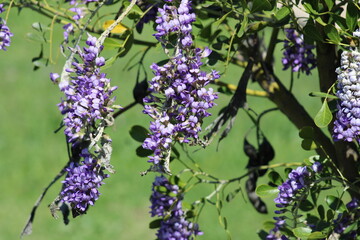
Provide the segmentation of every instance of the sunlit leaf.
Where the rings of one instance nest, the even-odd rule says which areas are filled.
[[[329,125],[332,120],[333,117],[326,100],[324,100],[324,101],[321,108],[317,114],[316,115],[314,119],[315,124],[320,128],[323,128]]]
[[[111,30],[111,33],[116,34],[123,34],[128,28],[123,25],[120,22],[119,24],[115,26],[115,28]],[[107,20],[103,23],[102,27],[104,31],[105,30],[116,21],[114,20]]]
[[[298,227],[298,228],[293,229],[293,232],[295,236],[301,239],[305,239],[311,234],[312,230],[309,228],[302,227]]]
[[[251,9],[251,13],[258,12],[266,10],[271,10],[272,8],[272,7],[271,3],[267,0],[254,0],[253,3],[253,5]]]
[[[336,28],[331,24],[327,24],[324,28],[324,31],[328,37],[331,41],[332,43],[339,44],[341,42],[341,38]]]
[[[255,191],[258,196],[263,197],[272,197],[277,194],[278,194],[279,191],[277,187],[273,187],[268,185],[263,184],[258,186]]]

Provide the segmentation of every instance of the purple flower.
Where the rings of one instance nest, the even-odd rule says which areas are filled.
[[[69,23],[65,25],[64,24],[63,28],[65,31],[63,33],[64,38],[65,42],[68,42],[69,35],[75,34],[74,33],[74,27],[72,23]]]
[[[322,171],[323,167],[323,166],[320,162],[316,162],[311,166],[313,167],[311,167],[313,171],[317,173]]]
[[[180,191],[179,186],[171,184],[166,177],[162,176],[155,178],[152,189],[152,194],[150,198],[151,204],[151,210],[150,212],[152,217],[158,216],[162,218],[159,229],[157,233],[158,240],[169,240],[174,239],[188,240],[193,239],[193,236],[200,235],[204,234],[198,229],[198,225],[186,220],[185,213],[182,209],[182,195]]]
[[[77,139],[81,139],[90,132],[96,131],[96,127],[98,123],[107,119],[113,110],[112,105],[113,107],[114,98],[110,98],[112,93],[118,87],[110,87],[110,79],[106,78],[106,74],[100,72],[100,66],[103,66],[105,61],[103,57],[98,57],[103,47],[95,47],[96,38],[89,35],[86,43],[89,47],[84,47],[82,51],[79,47],[77,50],[78,55],[80,58],[80,62],[76,61],[72,63],[73,68],[66,70],[73,74],[71,83],[62,80],[59,84],[61,91],[65,93],[66,98],[58,105],[59,109],[65,116],[63,121],[66,128],[64,131],[68,138],[68,142],[75,143]],[[52,74],[53,79],[56,75]]]
[[[298,193],[309,186],[312,181],[313,173],[309,172],[310,168],[314,173],[320,172],[322,168],[321,163],[316,162],[309,168],[305,166],[303,167],[298,167],[297,169],[293,170],[289,173],[288,178],[283,184],[278,187],[279,192],[278,197],[274,200],[278,207],[282,208],[290,205],[296,197]]]
[[[200,67],[203,65],[202,60],[212,52],[207,47],[203,50],[192,47],[191,23],[195,20],[195,16],[191,11],[190,1],[183,0],[178,8],[166,4],[158,10],[161,15],[157,17],[157,32],[155,36],[165,48],[169,34],[176,34],[178,39],[174,56],[169,59],[169,62],[162,66],[160,66],[154,63],[151,67],[155,76],[150,82],[149,91],[152,93],[144,99],[145,107],[144,113],[148,114],[153,120],[150,125],[150,134],[143,144],[143,148],[154,151],[154,155],[148,160],[156,165],[169,160],[172,142],[177,141],[187,143],[191,141],[196,142],[204,118],[211,115],[208,110],[215,105],[214,100],[218,98],[217,94],[212,90],[204,87],[221,76],[215,70],[209,73],[201,71]]]
[[[4,12],[5,11],[4,4],[0,4],[0,13]]]
[[[360,213],[359,200],[355,198],[353,198],[347,205],[346,203],[347,209],[347,211],[342,212],[344,213],[339,213],[337,217],[333,222],[333,228],[334,233],[341,235],[341,239],[357,239],[358,230],[360,226],[359,227],[360,219]],[[351,229],[350,227],[348,230],[348,226],[349,227],[355,223],[357,225]]]
[[[83,18],[86,14],[86,8],[84,7],[72,7],[74,8],[70,8],[69,10],[75,13],[76,13],[72,18],[77,21]]]
[[[69,166],[66,170],[68,173],[64,181],[62,181],[63,185],[63,189],[60,195],[61,197],[61,201],[69,203],[74,211],[79,215],[85,213],[90,205],[94,205],[95,201],[99,198],[100,192],[99,194],[98,188],[103,184],[102,180],[108,177],[108,175],[104,174],[102,168],[88,151],[87,149],[84,149],[80,155],[84,160],[79,163],[71,162]]]
[[[290,29],[285,29],[287,40],[284,41],[284,57],[282,58],[282,62],[284,67],[283,70],[285,70],[291,67],[293,72],[300,72],[298,71],[305,72],[308,76],[310,73],[310,71],[316,67],[316,60],[314,55],[311,50],[316,47],[311,45],[304,43],[303,37],[298,35],[295,29],[289,28]]]
[[[339,101],[337,106],[338,110],[334,123],[333,136],[334,140],[342,140],[350,142],[354,140],[354,139],[358,140],[360,132],[360,62],[360,53],[357,51],[344,51],[341,56],[341,60],[340,67],[335,70],[338,75],[337,95],[340,101]]]
[[[9,47],[11,42],[11,38],[13,35],[13,33],[11,33],[9,28],[6,24],[6,21],[1,18],[0,19],[0,50],[2,50],[6,51],[8,49],[5,47]]]
[[[58,78],[61,76],[57,73],[50,73],[50,78],[52,82],[56,83]]]
[[[280,230],[285,224],[285,219],[282,217],[276,217],[275,220],[277,220],[275,224],[275,227],[269,231],[269,233],[266,237],[267,240],[288,240],[288,238],[280,232]]]

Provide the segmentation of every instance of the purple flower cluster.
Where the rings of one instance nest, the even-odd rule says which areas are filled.
[[[191,23],[195,21],[196,17],[194,13],[191,13],[192,8],[191,7],[191,1],[187,0],[182,0],[178,8],[164,4],[163,8],[159,8],[158,11],[161,15],[157,17],[156,22],[158,24],[156,28],[157,32],[154,36],[160,41],[164,42],[163,36],[164,37],[171,34],[171,33],[175,33],[179,34],[179,39],[181,42],[185,41],[185,46],[190,46],[192,43],[192,36],[191,38],[192,27]]]
[[[290,29],[285,29],[287,39],[284,42],[284,57],[282,58],[282,62],[284,67],[283,70],[287,70],[290,66],[293,72],[300,72],[298,71],[305,72],[308,76],[310,73],[310,71],[316,67],[316,59],[314,55],[311,50],[316,47],[311,45],[304,43],[303,37],[298,34],[293,28],[288,28]]]
[[[165,4],[163,8],[158,10],[161,14],[156,21],[158,23],[156,37],[165,46],[167,34],[172,33],[178,34],[176,49],[175,54],[165,65],[161,66],[154,63],[151,68],[156,76],[150,82],[149,90],[151,94],[143,100],[146,103],[144,112],[155,120],[150,124],[151,135],[143,142],[143,148],[154,151],[154,156],[151,156],[149,161],[157,165],[163,160],[167,159],[173,140],[188,143],[192,139],[196,140],[200,131],[203,118],[211,115],[207,110],[215,105],[214,100],[218,97],[212,88],[206,89],[205,86],[221,76],[215,71],[207,73],[199,69],[204,64],[200,61],[212,52],[207,48],[203,50],[192,47],[191,22],[195,20],[195,16],[191,12],[190,2],[186,0],[182,0],[178,9],[173,6],[169,6]]]
[[[72,23],[69,23],[65,25],[64,24],[63,28],[65,31],[63,32],[64,40],[66,43],[70,40],[67,39],[69,39],[69,35],[73,35],[74,33],[74,27]]]
[[[278,208],[285,208],[291,205],[291,204],[302,191],[304,189],[308,188],[313,181],[314,173],[318,173],[322,171],[323,166],[319,162],[315,162],[309,169],[307,166],[299,167],[289,173],[288,178],[283,184],[278,187],[279,191],[278,197],[274,200]],[[280,216],[278,217],[273,217],[276,221],[274,229],[270,230],[270,231],[266,239],[271,240],[287,240],[288,238],[280,232],[281,228],[286,225],[285,216]],[[283,214],[287,209],[281,209],[274,212],[277,214]]]
[[[87,4],[91,2],[98,2],[98,0],[70,0],[69,3],[69,4],[73,6],[73,7],[69,9],[70,11],[75,13],[76,14],[72,17],[76,22],[85,17],[84,16],[86,15],[87,9],[86,7],[81,7],[80,3],[81,4]]]
[[[13,35],[13,33],[11,33],[9,28],[6,24],[6,21],[0,17],[0,50],[2,50],[6,51],[8,49],[5,47],[9,47],[11,42],[11,38]],[[3,6],[5,5],[1,4],[0,5],[0,13],[4,12],[5,10]]]
[[[339,214],[333,223],[334,229],[334,233],[341,235],[341,239],[357,239],[357,237],[360,225],[359,226],[360,218],[360,202],[358,199],[354,198],[346,205],[347,209],[347,211],[340,213]],[[357,224],[358,225],[352,229],[354,230],[349,230],[348,232],[347,228],[353,224]]]
[[[100,193],[99,193],[98,189],[103,183],[103,179],[108,177],[108,175],[103,173],[102,167],[97,163],[96,159],[89,153],[87,149],[84,149],[80,155],[84,160],[80,163],[71,162],[69,166],[66,170],[68,173],[64,181],[62,181],[63,185],[63,189],[60,195],[62,201],[70,204],[72,208],[78,215],[86,213],[87,210],[90,205],[94,205],[95,201],[99,198]]]
[[[342,140],[350,142],[355,139],[359,140],[360,130],[360,53],[357,51],[344,51],[341,56],[341,63],[340,67],[336,69],[336,73],[338,74],[337,95],[340,101],[337,106],[338,110],[334,123],[333,136],[334,140]]]
[[[285,219],[282,217],[277,217],[276,220],[275,227],[272,229],[271,229],[269,233],[266,237],[267,240],[288,240],[289,238],[284,235],[280,232],[281,227],[283,227],[285,223]]]
[[[89,47],[84,47],[82,51],[78,46],[77,53],[80,58],[81,62],[75,61],[72,63],[73,69],[67,69],[67,71],[74,74],[70,83],[66,81],[61,81],[59,84],[61,91],[65,93],[66,97],[58,106],[61,113],[65,115],[63,122],[66,128],[64,131],[69,140],[67,141],[74,143],[77,139],[81,139],[87,134],[92,131],[92,128],[100,121],[106,119],[113,110],[112,106],[114,99],[111,98],[111,93],[117,89],[117,87],[110,87],[110,79],[106,78],[106,74],[100,72],[100,67],[105,64],[105,59],[98,56],[103,47],[96,47],[96,38],[89,35],[86,43]],[[50,76],[51,80],[55,81],[60,75],[52,73]]]
[[[150,212],[152,217],[158,216],[162,218],[159,229],[157,233],[158,240],[188,240],[193,239],[194,236],[204,234],[198,229],[198,225],[191,222],[185,219],[185,213],[182,209],[182,204],[181,202],[182,198],[179,187],[170,183],[166,177],[161,176],[155,178],[152,189],[152,194],[150,198],[151,204],[151,210]]]
[[[279,191],[278,197],[274,200],[278,207],[282,208],[287,206],[291,204],[295,197],[295,195],[309,184],[309,180],[310,174],[306,166],[302,167],[298,167],[297,169],[293,170],[289,173],[288,178],[283,184],[278,187]]]

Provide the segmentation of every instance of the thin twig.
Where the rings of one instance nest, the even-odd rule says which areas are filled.
[[[35,217],[36,211],[38,207],[41,203],[47,192],[55,182],[63,176],[66,171],[67,166],[68,168],[69,161],[62,169],[49,184],[43,191],[35,203],[30,214],[30,216],[22,232],[21,233],[20,238],[21,238],[26,235],[30,235],[32,232],[32,224]]]

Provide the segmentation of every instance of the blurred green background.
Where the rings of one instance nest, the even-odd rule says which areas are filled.
[[[67,162],[65,139],[62,132],[54,134],[62,118],[56,107],[62,96],[57,86],[53,85],[49,79],[49,72],[60,72],[65,59],[60,55],[56,64],[34,71],[31,59],[40,53],[40,44],[25,39],[26,33],[35,31],[31,28],[31,23],[40,21],[46,24],[52,22],[24,8],[19,16],[14,8],[7,23],[14,34],[11,45],[6,52],[0,52],[1,91],[0,98],[0,150],[1,154],[0,169],[1,184],[0,211],[0,239],[18,239],[34,203],[44,188]],[[50,189],[39,208],[34,222],[32,235],[25,238],[30,240],[67,239],[125,239],[130,240],[155,239],[155,231],[148,228],[148,224],[152,220],[149,215],[149,199],[154,173],[143,177],[138,174],[149,166],[145,158],[140,158],[135,155],[135,150],[140,144],[130,137],[129,131],[134,124],[148,127],[150,119],[142,113],[142,106],[138,105],[118,118],[112,128],[107,129],[107,133],[112,137],[114,150],[112,160],[116,173],[111,176],[100,189],[102,194],[95,207],[91,207],[86,215],[71,220],[69,225],[65,226],[60,219],[53,219],[47,205],[53,201],[61,187],[59,182]],[[242,150],[244,136],[252,125],[244,112],[240,110],[233,128],[228,137],[218,145],[216,139],[207,149],[189,148],[190,155],[208,172],[223,179],[233,178],[243,174],[248,160]],[[262,129],[276,151],[276,156],[272,163],[300,161],[314,154],[301,149],[297,129],[277,110],[265,116],[261,123]],[[264,221],[271,220],[274,208],[273,199],[265,199],[270,214],[264,215],[257,213],[247,199],[240,194],[231,202],[223,205],[223,216],[227,217],[230,231],[234,239],[258,239],[256,233],[261,228]],[[124,66],[140,47],[132,49],[126,58],[117,60],[113,67],[107,71],[108,75],[119,88],[116,92],[118,104],[125,106],[133,101],[132,90],[135,83],[136,70],[124,71]],[[294,88],[295,94],[311,115],[315,115],[321,104],[319,99],[308,97],[309,92],[318,90],[316,79],[318,73],[314,72],[312,76],[301,75],[300,79],[295,79]],[[200,228],[205,234],[197,239],[215,240],[228,238],[219,223],[216,208],[207,204],[199,220]],[[266,98],[248,97],[249,106],[258,113],[274,106]],[[190,202],[213,191],[213,186],[202,185],[196,188],[185,197]],[[281,47],[280,43],[276,50],[277,73],[288,87],[290,82],[290,72],[280,70]],[[236,83],[241,75],[241,68],[231,67],[220,79],[225,82]],[[214,115],[207,120],[206,125],[216,117],[218,111],[230,100],[230,96],[220,94],[217,108],[213,110]],[[149,66],[154,61],[161,60],[161,48],[155,48],[145,59],[145,66]],[[61,26],[57,25],[54,32],[55,39],[62,38]],[[55,56],[59,40],[55,40],[53,52]],[[254,130],[250,135],[250,141],[255,145]],[[258,89],[257,84],[250,84],[249,88]],[[49,46],[44,44],[44,52],[49,52]],[[175,163],[174,171],[180,170],[180,166]],[[183,161],[189,161],[182,152]],[[150,69],[147,75],[152,76]],[[154,41],[147,36],[147,40]]]

